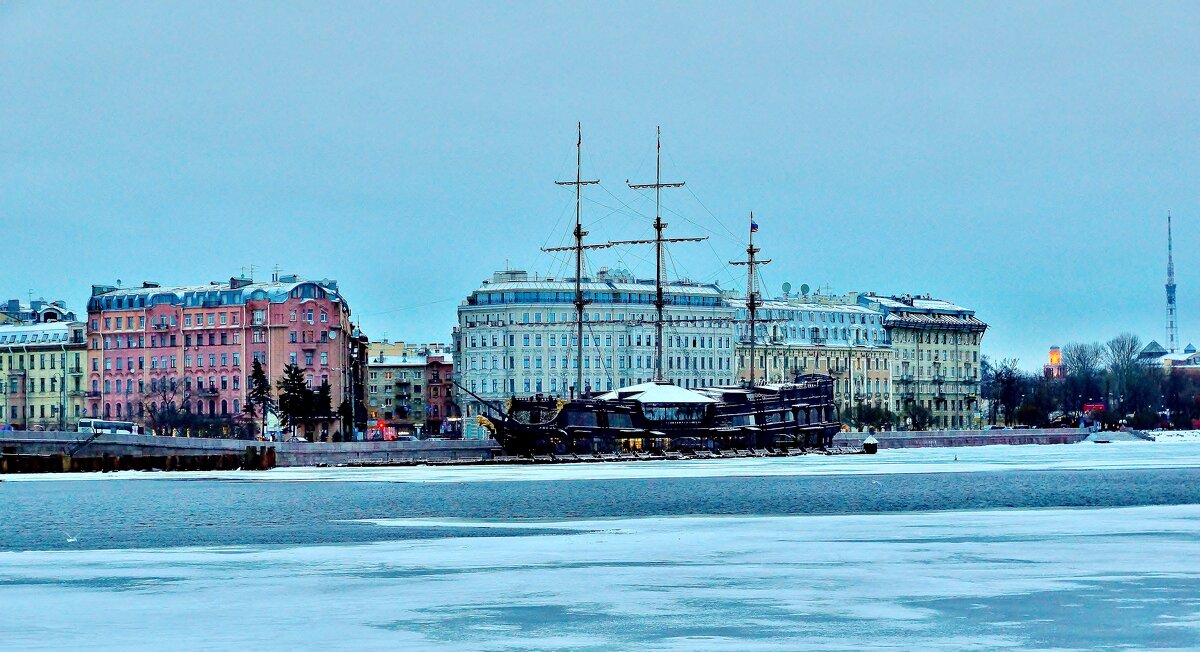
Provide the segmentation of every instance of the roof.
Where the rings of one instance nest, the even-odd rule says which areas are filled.
[[[144,283],[142,287],[120,288],[109,286],[94,286],[88,305],[88,311],[96,310],[142,308],[159,304],[212,305],[242,305],[248,300],[267,300],[277,303],[287,300],[298,287],[310,285],[320,288],[313,292],[302,291],[299,298],[327,298],[345,303],[335,280],[306,280],[296,276],[285,276],[278,280],[263,282],[255,282],[249,279],[233,278],[228,282],[164,287],[154,283]]]
[[[881,307],[889,310],[904,311],[910,311],[914,310],[921,311],[959,312],[974,312],[969,309],[945,300],[928,297],[913,297],[910,304],[906,298],[896,297],[870,296],[862,298],[879,303]]]
[[[387,356],[373,356],[368,359],[368,366],[425,366],[427,362],[426,356],[422,354],[415,354],[413,355]]]
[[[642,403],[657,404],[707,403],[717,403],[715,399],[695,391],[683,388],[668,382],[661,381],[638,384],[605,393],[598,396],[597,400],[634,400]]]
[[[854,304],[817,303],[813,302],[797,302],[778,299],[768,299],[760,301],[759,310],[779,310],[802,311],[848,313],[876,315],[881,313],[868,307]],[[727,301],[734,307],[745,309],[746,304],[746,298],[732,298]]]
[[[1152,357],[1159,357],[1168,353],[1166,349],[1155,340],[1151,340],[1139,353],[1139,357],[1145,358]]]
[[[506,281],[485,280],[477,292],[516,291],[553,291],[574,292],[575,286],[573,279],[554,279],[550,280],[522,280]],[[653,293],[655,289],[653,281],[627,282],[601,281],[585,278],[580,285],[583,292],[604,292]],[[688,282],[673,281],[664,284],[664,291],[671,294],[682,294],[720,297],[723,292],[714,284],[700,284]]]
[[[886,327],[946,328],[952,328],[984,331],[989,325],[970,314],[929,314],[905,312],[889,313],[883,322]]]
[[[78,328],[83,325],[79,322],[69,322],[64,321],[32,324],[0,324],[0,346],[16,345],[51,344],[69,343],[72,326]]]

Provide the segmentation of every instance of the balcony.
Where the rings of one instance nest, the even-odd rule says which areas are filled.
[[[168,323],[164,322],[157,322],[153,323],[154,330],[163,331],[168,330],[170,327]]]
[[[89,390],[84,393],[87,398],[94,398],[96,399],[101,398],[102,394],[100,391]]]
[[[82,375],[84,372],[83,368],[79,366],[70,366],[67,370],[68,374],[73,375]]]
[[[214,387],[206,387],[204,388],[199,388],[197,391],[198,395],[203,396],[216,396],[219,394],[219,390]]]

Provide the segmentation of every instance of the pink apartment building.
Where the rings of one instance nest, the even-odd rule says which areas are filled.
[[[277,276],[270,282],[258,282],[245,278],[231,278],[228,283],[164,288],[150,281],[135,289],[95,285],[88,306],[88,389],[86,407],[89,416],[145,423],[145,414],[169,400],[182,409],[201,416],[225,417],[242,415],[254,358],[261,359],[274,388],[287,363],[301,367],[313,389],[326,380],[332,388],[333,408],[362,391],[355,336],[350,320],[350,308],[338,291],[336,280],[307,281],[290,275]],[[329,424],[321,424],[315,437],[328,433]]]

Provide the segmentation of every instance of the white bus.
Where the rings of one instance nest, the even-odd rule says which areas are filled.
[[[84,418],[79,420],[78,432],[89,433],[110,434],[115,433],[138,434],[143,434],[140,426],[131,422]]]

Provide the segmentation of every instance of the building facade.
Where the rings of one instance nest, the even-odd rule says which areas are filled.
[[[427,360],[424,354],[402,348],[389,354],[373,345],[367,367],[367,411],[372,423],[382,422],[404,435],[415,435],[425,432],[426,423],[425,382]]]
[[[426,389],[426,430],[430,435],[453,438],[461,435],[461,429],[452,426],[447,420],[461,416],[456,389],[454,385],[454,360],[452,351],[428,351],[427,357],[425,385]]]
[[[639,279],[622,270],[600,270],[594,278],[582,279],[585,307],[583,355],[579,355],[574,302],[574,278],[536,278],[523,271],[498,271],[459,306],[454,339],[455,378],[475,396],[463,392],[460,401],[466,438],[484,437],[473,417],[485,413],[484,401],[500,406],[510,396],[539,394],[564,397],[622,387],[652,380],[655,376],[655,282]],[[663,336],[663,377],[685,388],[735,383],[733,311],[716,285],[677,281],[664,287],[666,303]],[[580,368],[584,387],[575,387]]]
[[[277,276],[271,282],[256,282],[247,278],[231,278],[229,282],[195,286],[163,287],[149,281],[136,289],[94,285],[88,307],[87,415],[145,423],[147,411],[169,404],[201,417],[232,419],[241,417],[253,361],[260,360],[274,388],[288,363],[301,367],[311,388],[330,383],[334,409],[361,392],[361,367],[356,358],[363,338],[351,327],[350,309],[333,280],[307,281],[293,275]],[[314,423],[305,437],[327,439],[331,422]]]
[[[979,405],[980,372],[979,367],[980,344],[988,325],[976,318],[973,311],[945,300],[910,295],[890,297],[868,294],[858,296],[858,304],[881,314],[894,354],[892,377],[894,388],[892,410],[903,416],[908,405],[918,405],[930,410],[934,428],[969,429],[982,427]]]
[[[15,429],[50,430],[74,430],[84,413],[84,372],[87,355],[84,323],[72,321],[58,321],[53,319],[44,323],[13,323],[0,325],[0,378],[3,382],[0,392],[0,425],[8,425]]]
[[[891,408],[893,387],[891,373],[893,353],[883,321],[883,315],[867,307],[849,303],[815,302],[804,298],[765,300],[756,312],[756,320],[753,364],[756,382],[787,382],[802,374],[814,373],[832,376],[834,383],[835,399],[842,410],[862,404]],[[739,379],[748,381],[751,367],[748,313],[744,299],[730,299],[737,312],[737,362]]]

